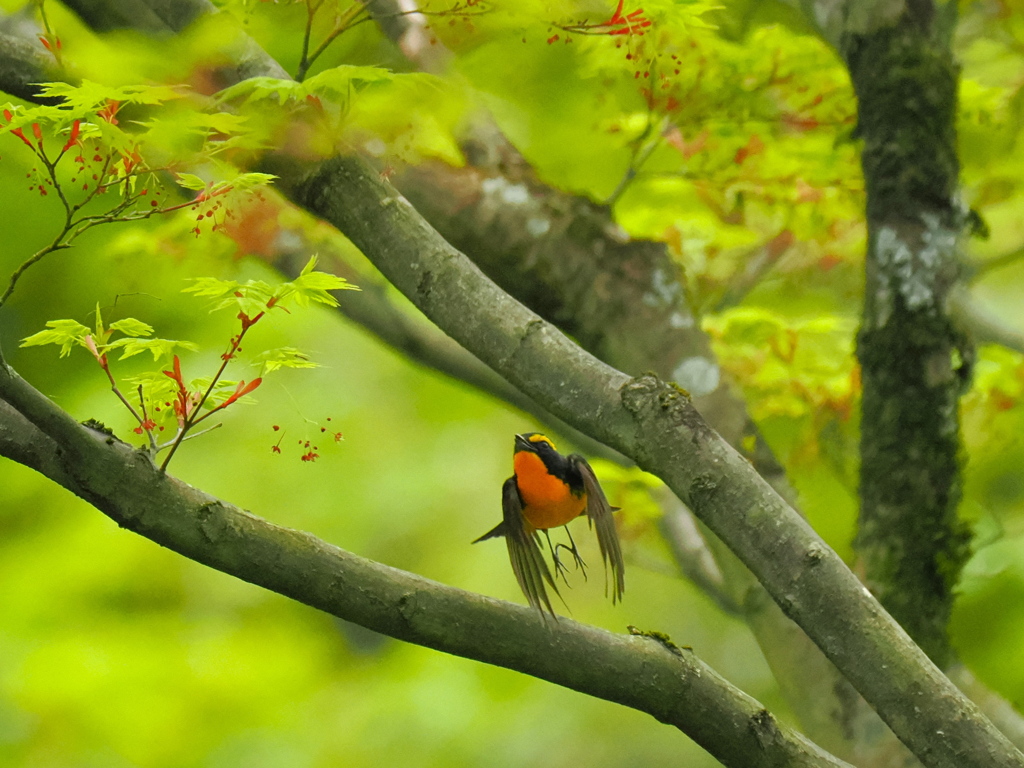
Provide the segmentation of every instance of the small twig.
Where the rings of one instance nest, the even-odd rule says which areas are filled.
[[[157,447],[155,436],[151,428],[148,427],[149,417],[146,409],[143,391],[143,385],[139,384],[137,389],[141,412],[144,419],[140,425],[145,432],[149,441],[151,450],[155,455]]]
[[[371,19],[364,5],[356,3],[349,8],[336,23],[334,28],[315,50],[306,60],[305,56],[300,63],[299,70],[296,75],[296,80],[302,82],[309,69],[326,50],[335,39],[343,33],[362,22]],[[366,14],[361,20],[358,16]]]
[[[191,422],[190,427],[193,427],[201,423],[223,409],[227,407],[228,403],[227,402],[223,402],[213,407],[208,411],[198,416]]]
[[[772,269],[783,255],[788,252],[793,243],[792,234],[787,225],[778,234],[747,252],[740,260],[741,267],[735,272],[726,284],[723,292],[710,311],[716,313],[720,313],[740,304],[750,291],[754,289]]]
[[[647,123],[644,130],[634,141],[629,165],[626,172],[615,189],[606,201],[605,205],[612,206],[621,196],[636,178],[639,172],[656,149],[661,145],[668,122],[667,118],[663,120],[657,131],[657,135],[651,139],[654,123],[653,105],[649,105]]]
[[[295,78],[299,82],[303,81],[309,69],[313,64],[340,35],[365,22],[398,18],[415,15],[445,17],[466,17],[479,15],[487,12],[488,8],[480,7],[473,9],[457,4],[453,8],[443,11],[431,11],[418,8],[409,10],[398,11],[393,13],[372,15],[366,7],[357,3],[351,7],[337,23],[332,31],[320,44],[313,53],[307,56],[309,42],[308,37],[312,18],[307,18],[307,36],[303,43],[303,51]]]
[[[42,152],[36,152],[37,156],[46,166],[66,212],[65,224],[49,245],[40,250],[20,265],[12,274],[7,287],[0,297],[0,308],[4,305],[13,292],[19,280],[28,269],[50,254],[62,250],[69,249],[74,240],[93,227],[101,224],[135,222],[148,219],[155,215],[168,213],[195,205],[195,200],[171,206],[139,211],[124,213],[139,201],[139,195],[131,195],[123,197],[121,202],[103,214],[95,214],[74,218],[74,214],[91,201],[99,189],[107,185],[99,184],[95,185],[92,192],[78,204],[71,206],[56,178],[55,172],[56,160],[52,164]],[[105,178],[109,165],[109,156],[104,165],[100,179]]]
[[[57,178],[56,171],[56,167],[65,154],[65,150],[62,150],[55,159],[51,162],[45,152],[44,148],[40,142],[39,150],[35,153],[46,168],[53,187],[65,210],[65,233],[71,224],[74,210],[67,199],[62,186]]]
[[[682,573],[698,587],[726,613],[734,616],[742,613],[741,608],[726,587],[725,577],[689,509],[669,490],[665,489],[662,502],[663,513],[660,524],[661,531]]]
[[[964,279],[970,283],[976,283],[991,272],[1007,267],[1024,260],[1024,246],[1011,252],[986,260],[972,260],[963,264]]]
[[[103,359],[99,364],[106,374],[111,385],[111,389],[116,396],[129,411],[139,424],[143,424],[143,419],[135,409],[120,391],[106,361],[106,355],[101,352]]]
[[[72,208],[75,212],[79,211],[95,198],[95,197],[105,185],[101,181],[107,177],[112,156],[108,153],[103,166],[97,175],[99,180],[93,187],[91,191],[77,204]]]
[[[158,452],[186,441],[209,433],[218,428],[222,427],[224,423],[218,423],[203,430],[196,432],[190,433],[186,435],[183,431],[179,431],[172,440],[155,447],[155,451]]]
[[[295,78],[297,82],[302,82],[312,62],[308,57],[312,28],[313,20],[320,7],[320,3],[313,3],[312,0],[306,0],[307,17],[305,26],[299,63],[297,72]]]
[[[62,232],[55,242],[39,251],[20,265],[12,274],[8,286],[0,298],[0,306],[4,305],[14,291],[17,283],[25,271],[51,253],[71,247],[66,244],[57,244],[57,242],[66,233]]]
[[[242,330],[232,339],[229,351],[222,356],[222,362],[206,391],[198,402],[185,417],[182,426],[171,446],[170,451],[159,468],[165,472],[169,462],[191,428],[211,414],[200,414],[200,410],[212,393],[228,364],[234,357],[241,344],[243,338],[247,332],[264,314],[260,313],[253,320],[243,324]]]
[[[60,250],[68,249],[76,238],[93,226],[104,223],[116,223],[149,218],[156,213],[162,213],[173,208],[138,212],[134,215],[122,216],[124,212],[138,201],[138,196],[125,196],[120,203],[105,213],[86,216],[75,219],[74,215],[92,200],[101,188],[106,187],[102,182],[108,173],[111,157],[108,155],[99,174],[100,181],[86,197],[76,205],[71,205],[56,175],[56,166],[66,152],[62,150],[57,158],[51,161],[40,141],[40,146],[31,148],[46,170],[53,187],[65,210],[65,221],[61,230],[48,245],[36,253],[24,262],[13,272],[6,289],[0,297],[0,308],[9,299],[22,275],[31,267],[50,254]]]

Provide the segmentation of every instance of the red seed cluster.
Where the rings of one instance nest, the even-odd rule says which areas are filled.
[[[303,462],[313,462],[320,458],[319,447],[312,439],[306,438],[300,438],[296,442],[300,450],[299,460]],[[281,444],[285,435],[280,426],[275,424],[271,427],[273,431],[282,433],[275,444],[271,446],[271,452],[282,455],[283,451]],[[343,434],[339,431],[330,431],[326,426],[318,425],[320,434],[329,435],[335,443],[341,442],[344,438]],[[332,417],[327,417],[326,421],[330,422]]]
[[[106,173],[111,160],[110,155],[105,155],[97,151],[90,152],[84,143],[78,143],[78,155],[73,156],[72,160],[75,166],[71,182],[76,185],[80,178],[83,179],[82,191],[87,191],[96,185],[100,185],[100,192],[105,191],[106,187],[101,176]]]
[[[573,34],[616,36],[626,36],[630,38],[638,38],[643,36],[653,24],[651,20],[645,17],[643,8],[639,8],[624,15],[623,10],[625,0],[619,0],[616,9],[610,18],[604,21],[596,22],[581,20],[574,23],[557,26],[568,34],[565,39],[566,44],[570,42]],[[556,34],[548,38],[547,43],[552,44],[561,38]]]
[[[215,232],[222,228],[228,220],[232,220],[236,217],[231,209],[225,206],[225,202],[223,196],[233,190],[232,186],[227,186],[209,193],[203,192],[197,197],[191,206],[191,210],[196,212],[196,224],[190,231],[198,238],[202,232],[201,224],[205,220],[214,222],[209,231]]]

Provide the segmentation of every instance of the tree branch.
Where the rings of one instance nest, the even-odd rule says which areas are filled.
[[[258,65],[251,65],[248,70],[253,73],[266,74],[272,74],[270,73],[263,72],[259,69],[266,61],[265,59],[261,59],[257,52],[257,54],[253,56],[251,60],[256,61],[261,61],[264,63],[258,63]],[[122,18],[120,24],[130,25],[132,19],[131,19],[130,15]],[[781,477],[780,473],[778,470],[777,464],[774,464],[776,477]],[[766,647],[766,653],[770,654],[773,650],[769,647]],[[652,367],[649,365],[639,370],[646,370]],[[523,231],[523,227],[519,226],[519,232]],[[92,4],[79,3],[79,5],[90,5]],[[783,617],[781,622],[786,622]],[[759,601],[753,601],[753,603],[757,603]],[[741,410],[741,402],[740,404],[740,412]],[[777,611],[769,611],[773,612],[777,613]],[[763,647],[766,643],[762,643]],[[80,12],[86,12],[82,11],[80,8]],[[715,417],[711,414],[713,419]],[[240,73],[242,70],[240,67]],[[780,616],[782,614],[777,614]],[[86,11],[88,10],[86,7]],[[514,220],[512,223],[514,224]],[[724,425],[722,428],[724,429]]]
[[[949,313],[958,326],[965,330],[976,343],[987,343],[998,344],[1008,349],[1024,354],[1024,332],[1010,327],[992,312],[988,310],[972,297],[968,288],[961,285],[953,289],[949,297]]]
[[[161,473],[146,454],[106,434],[81,426],[25,382],[0,360],[0,453],[32,467],[97,507],[120,525],[196,561],[392,637],[461,656],[517,670],[587,694],[636,708],[682,730],[726,765],[738,767],[810,766],[841,768],[847,764],[827,754],[778,721],[757,702],[716,674],[692,653],[652,636],[622,636],[564,618],[549,622],[532,609],[472,594],[353,555],[305,533],[277,526]],[[60,452],[59,445],[75,445],[74,457]]]
[[[723,612],[735,616],[742,616],[742,607],[730,589],[716,559],[691,512],[671,492],[665,492],[661,500],[662,512],[660,523],[661,531],[682,573],[716,603]]]
[[[402,292],[442,329],[521,389],[571,424],[635,459],[639,466],[659,476],[742,559],[789,616],[799,624],[915,754],[928,766],[1024,766],[1024,756],[948,681],[864,589],[842,561],[734,450],[709,428],[682,393],[652,377],[631,378],[599,362],[493,284],[467,258],[444,241],[400,194],[357,158],[337,158],[303,169],[278,156],[267,162],[299,204],[340,228]],[[911,686],[925,693],[912,703],[904,693]]]
[[[1016,264],[1024,260],[1024,246],[994,257],[983,260],[976,259],[966,260],[962,263],[963,280],[968,283],[973,283],[987,277],[990,273]]]
[[[130,28],[156,35],[181,32],[196,20],[209,15],[218,15],[222,18],[230,18],[220,12],[214,4],[206,0],[105,0],[98,2],[91,0],[69,0],[63,4],[76,13],[96,32]],[[290,75],[251,38],[239,28],[233,40],[224,42],[231,43],[232,65],[229,70],[220,72],[224,80],[230,83],[257,76],[289,79]]]
[[[359,292],[348,293],[336,308],[338,312],[408,359],[469,385],[531,415],[571,441],[586,453],[621,463],[629,463],[622,455],[572,427],[527,397],[450,338],[420,318],[415,318],[397,306],[391,299],[379,273],[356,269],[337,255],[327,254],[323,266],[361,288]],[[296,231],[290,240],[302,244],[298,247],[278,251],[267,260],[282,273],[293,278],[298,276],[314,250],[303,239],[301,232]]]
[[[41,45],[35,44],[16,34],[0,29],[0,89],[16,97],[28,100],[40,100],[38,84],[59,78],[58,69],[52,57],[48,55]],[[5,21],[15,17],[6,17],[0,14],[0,19]],[[46,103],[53,103],[57,100],[49,99]]]

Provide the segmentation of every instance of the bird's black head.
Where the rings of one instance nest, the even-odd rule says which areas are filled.
[[[515,451],[527,451],[536,453],[542,456],[546,455],[557,454],[557,451],[552,441],[547,437],[540,433],[524,433],[515,436]]]

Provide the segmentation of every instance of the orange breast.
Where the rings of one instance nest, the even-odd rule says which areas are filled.
[[[514,456],[514,468],[520,493],[524,503],[523,515],[534,528],[545,529],[562,526],[573,520],[583,512],[586,504],[586,494],[573,495],[566,483],[548,473],[540,457],[527,451],[519,451]]]

